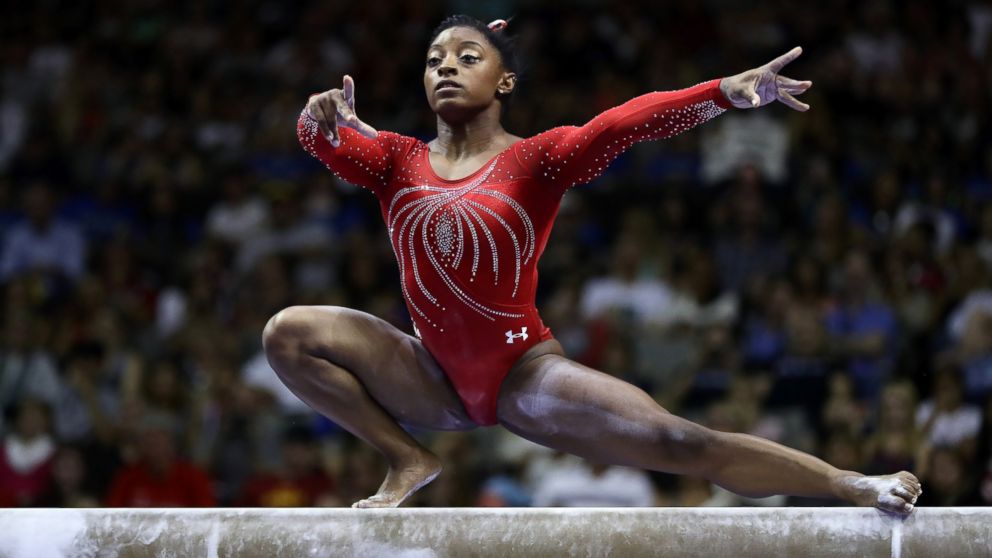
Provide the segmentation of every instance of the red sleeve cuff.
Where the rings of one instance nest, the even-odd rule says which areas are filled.
[[[735,108],[725,96],[720,89],[720,85],[722,78],[711,80],[712,88],[712,100],[720,107],[727,110]]]

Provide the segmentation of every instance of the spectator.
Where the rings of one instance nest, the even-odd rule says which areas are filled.
[[[876,474],[888,470],[914,470],[914,461],[918,454],[920,440],[914,422],[914,414],[916,406],[916,394],[912,384],[906,381],[896,381],[885,386],[882,392],[876,430],[866,441],[865,447],[866,461],[866,474]]]
[[[206,229],[211,236],[225,242],[238,246],[252,240],[265,231],[268,226],[269,216],[269,206],[264,200],[251,192],[250,176],[242,168],[227,173],[223,183],[224,198],[210,209],[206,217]]]
[[[80,442],[93,439],[102,444],[110,444],[116,441],[117,433],[115,422],[120,406],[120,393],[119,388],[108,375],[104,346],[96,342],[85,342],[74,345],[65,361],[65,375],[67,379],[58,400],[55,410],[55,430],[60,440],[71,442]]]
[[[739,179],[728,201],[732,209],[732,222],[730,227],[715,243],[714,251],[723,288],[743,294],[747,293],[753,286],[753,282],[784,271],[787,263],[786,253],[771,224],[775,217],[765,201],[759,174],[752,166],[744,166],[741,170]]]
[[[927,488],[920,497],[917,506],[974,506],[983,504],[976,489],[976,472],[968,470],[965,465],[966,461],[959,451],[950,447],[940,447],[930,453],[926,468],[919,471],[921,481]]]
[[[0,416],[7,415],[20,400],[35,399],[43,401],[50,406],[55,404],[63,389],[52,353],[38,346],[33,338],[37,325],[28,315],[21,312],[11,312],[5,316],[2,341],[0,348]]]
[[[624,238],[618,240],[613,249],[613,266],[610,275],[590,279],[582,292],[580,305],[583,319],[588,320],[603,318],[622,327],[629,325],[639,325],[665,312],[671,301],[671,293],[669,287],[658,278],[644,275],[642,269],[644,262],[644,252],[639,240],[635,238]]]
[[[313,436],[306,428],[289,428],[282,440],[281,463],[274,471],[258,473],[248,480],[240,496],[234,505],[254,507],[311,507],[343,504],[335,493],[333,480],[319,467],[317,451]]]
[[[898,327],[895,315],[880,293],[870,259],[865,252],[852,252],[846,258],[844,270],[841,305],[826,315],[826,327],[831,337],[832,351],[845,360],[855,382],[857,396],[861,399],[875,399],[879,395],[882,385],[890,376],[894,363],[895,343]]]
[[[937,447],[955,447],[960,449],[965,456],[974,455],[976,439],[982,426],[982,410],[978,406],[966,404],[964,400],[964,391],[959,370],[946,368],[938,371],[933,379],[932,398],[922,401],[916,410],[916,424],[928,444]]]
[[[673,270],[672,291],[671,301],[658,313],[651,316],[652,321],[668,325],[683,325],[693,328],[701,328],[713,326],[729,326],[738,318],[740,307],[740,300],[737,293],[721,288],[714,260],[709,252],[697,246],[693,249],[687,249],[682,260],[676,262]]]
[[[238,254],[238,266],[242,271],[249,272],[263,257],[275,255],[294,258],[296,274],[295,281],[297,287],[313,290],[332,282],[334,269],[330,266],[328,257],[332,239],[330,228],[319,220],[308,217],[302,213],[299,203],[287,184],[279,183],[271,186],[274,190],[271,217],[271,228],[257,235],[250,243],[243,244]]]
[[[959,366],[963,369],[966,398],[972,401],[980,401],[992,393],[992,289],[973,292],[965,299],[949,318],[948,327],[952,340],[956,342],[952,347],[940,356],[940,362],[948,366]]]
[[[50,275],[55,279],[77,280],[83,273],[86,254],[86,245],[83,235],[74,224],[60,220],[55,215],[55,194],[47,183],[35,182],[24,191],[23,202],[26,220],[12,227],[7,233],[1,254],[0,265],[0,280],[5,281],[22,274],[33,272]]]
[[[88,508],[97,507],[100,503],[94,492],[83,454],[78,447],[68,445],[60,446],[53,460],[52,467],[52,481],[48,489],[42,496],[38,502],[39,506],[48,507],[71,508]]]
[[[140,457],[137,462],[121,469],[115,476],[106,499],[106,505],[113,507],[206,507],[216,505],[209,479],[205,472],[184,460],[178,454],[176,436],[181,425],[166,415],[149,414],[143,417],[139,432]]]
[[[37,505],[42,494],[48,489],[52,474],[52,463],[56,448],[55,442],[49,432],[50,428],[49,412],[45,404],[37,400],[25,399],[16,407],[13,430],[4,437],[3,449],[0,453],[0,506],[26,506]]]
[[[820,423],[824,431],[834,435],[846,435],[855,439],[863,433],[868,418],[865,405],[858,402],[854,396],[853,382],[848,374],[844,370],[833,371],[829,379],[827,399],[822,408]]]
[[[654,505],[654,489],[646,472],[622,467],[581,463],[571,467],[564,467],[553,472],[549,472],[535,488],[533,500],[533,505],[537,507],[641,507]]]

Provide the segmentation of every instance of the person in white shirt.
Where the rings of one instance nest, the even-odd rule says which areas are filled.
[[[974,440],[982,426],[982,413],[979,407],[964,402],[964,391],[960,372],[954,368],[945,368],[938,371],[933,380],[933,397],[922,402],[918,405],[916,413],[916,425],[925,436],[932,447],[956,446]]]
[[[647,473],[641,470],[575,460],[569,461],[543,475],[535,487],[532,505],[536,507],[648,507],[654,505],[654,488]]]

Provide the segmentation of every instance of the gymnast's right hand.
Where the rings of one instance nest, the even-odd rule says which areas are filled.
[[[331,89],[322,93],[313,95],[308,99],[307,110],[310,116],[316,121],[321,132],[329,141],[333,147],[337,147],[340,143],[339,125],[350,128],[369,138],[377,137],[378,132],[372,127],[358,119],[355,112],[354,81],[350,76],[344,75],[342,89]]]

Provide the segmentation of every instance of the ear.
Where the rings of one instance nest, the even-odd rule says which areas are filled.
[[[497,94],[504,96],[509,94],[514,90],[516,83],[516,73],[508,72],[503,74],[502,78],[497,85]]]

